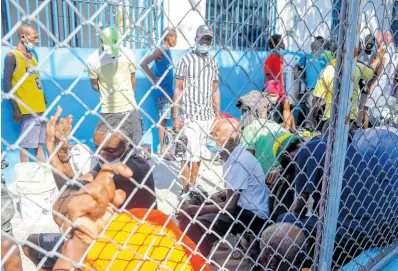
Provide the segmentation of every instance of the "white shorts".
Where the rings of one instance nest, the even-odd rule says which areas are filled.
[[[211,131],[213,123],[214,123],[214,119],[203,121],[199,121],[186,119],[183,123],[183,131],[187,137],[188,141],[187,148],[184,159],[185,161],[196,162],[200,162],[201,158],[202,157],[207,159],[211,159],[211,153],[207,150],[206,145],[206,140]]]

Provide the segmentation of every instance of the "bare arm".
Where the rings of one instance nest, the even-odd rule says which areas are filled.
[[[213,88],[212,86],[213,92],[213,105],[216,118],[219,118],[220,116],[220,93],[218,83],[213,83]]]
[[[142,61],[141,66],[144,71],[149,78],[152,82],[152,83],[156,83],[158,79],[152,72],[149,68],[149,64],[156,59],[161,59],[163,55],[161,50],[158,47],[152,54],[148,56]]]
[[[264,85],[270,80],[269,75],[270,74],[264,74]]]
[[[200,209],[201,206],[196,206],[198,210],[200,215],[211,213],[217,213],[221,210],[219,208],[224,209],[228,212],[232,213],[235,209],[237,205],[240,195],[240,194],[234,192],[234,190],[228,189],[227,189],[225,194],[225,201],[221,202],[216,205],[213,204],[204,206]]]
[[[131,81],[133,92],[134,92],[136,85],[135,73],[132,73],[131,76]]]
[[[182,127],[182,125],[181,120],[179,116],[179,112],[181,100],[181,96],[183,93],[183,80],[177,79],[176,82],[176,88],[174,93],[173,102],[173,126],[176,131],[179,131]]]
[[[90,79],[92,87],[95,91],[99,92],[99,86],[98,79]]]
[[[4,86],[6,93],[10,92],[13,86],[12,85],[12,81],[13,75],[16,65],[16,59],[13,53],[8,53],[5,58],[4,73],[4,77],[3,75],[4,81]],[[12,105],[13,114],[13,118],[15,122],[21,122],[22,118],[22,115],[16,101],[12,99],[10,99],[11,107]]]
[[[306,208],[308,199],[309,198],[309,194],[305,192],[303,192],[292,207],[292,211],[295,215],[299,217],[305,215]]]

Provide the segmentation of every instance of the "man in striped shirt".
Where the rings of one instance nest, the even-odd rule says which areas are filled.
[[[174,95],[173,126],[178,131],[183,127],[188,140],[186,155],[182,162],[183,176],[183,192],[189,191],[189,186],[194,184],[197,178],[200,165],[201,156],[206,150],[205,145],[207,136],[215,119],[219,117],[220,113],[220,94],[218,86],[218,64],[209,54],[213,38],[213,32],[207,25],[202,25],[197,29],[195,38],[196,46],[195,50],[184,56],[177,66],[176,73],[176,87]]]

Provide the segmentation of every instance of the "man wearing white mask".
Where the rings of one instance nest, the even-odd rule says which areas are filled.
[[[201,157],[204,155],[206,138],[215,119],[220,116],[220,94],[218,84],[218,64],[209,54],[210,49],[212,48],[213,34],[212,30],[206,25],[200,25],[197,30],[195,39],[196,45],[194,50],[182,58],[182,60],[178,63],[176,71],[176,86],[174,94],[173,121],[174,128],[178,131],[182,129],[186,135],[188,140],[186,155],[182,162],[183,188],[183,192],[187,192],[196,181],[200,165]]]
[[[138,144],[142,135],[142,127],[141,118],[137,108],[137,104],[134,96],[134,92],[136,83],[135,78],[136,65],[135,60],[135,56],[131,50],[121,46],[122,36],[118,27],[107,27],[100,32],[101,46],[89,56],[87,67],[88,73],[93,89],[100,93],[100,98],[102,106],[101,110],[102,116],[110,114],[115,114],[124,115],[129,114],[129,118],[132,118],[135,129],[132,140],[134,144]]]

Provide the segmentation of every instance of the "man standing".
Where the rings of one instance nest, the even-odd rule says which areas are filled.
[[[264,63],[264,90],[274,97],[277,101],[274,114],[276,113],[275,121],[279,121],[281,116],[283,120],[282,127],[295,131],[296,128],[293,117],[291,113],[289,100],[287,98],[284,81],[284,76],[283,72],[284,62],[283,58],[282,53],[285,49],[285,45],[282,36],[278,34],[274,34],[276,35],[271,36],[268,42],[268,46],[272,51],[266,59]],[[269,87],[275,85],[275,83],[281,87]],[[277,92],[272,91],[272,90],[281,89]],[[272,80],[272,84],[270,83]]]
[[[152,54],[148,56],[142,61],[141,66],[153,84],[156,84],[160,79],[159,88],[160,92],[156,93],[157,98],[156,98],[158,110],[159,118],[161,118],[159,133],[160,143],[161,148],[159,153],[161,156],[165,153],[164,140],[165,128],[168,120],[171,119],[173,95],[173,65],[171,55],[170,48],[175,46],[177,41],[177,33],[175,29],[171,28],[166,28],[164,35],[164,44],[158,48],[156,48]],[[149,69],[148,64],[154,61],[154,73]]]
[[[183,192],[189,191],[189,185],[193,185],[196,181],[200,165],[201,151],[205,149],[205,144],[206,138],[215,118],[219,117],[220,113],[220,94],[218,86],[218,64],[209,54],[213,38],[213,32],[207,25],[202,25],[197,29],[195,39],[196,45],[196,49],[183,57],[177,66],[176,77],[176,87],[174,95],[173,124],[177,132],[184,126],[184,131],[188,140],[186,155],[182,162],[183,176]],[[182,112],[181,117],[179,114],[180,108]]]
[[[10,92],[16,84],[20,84],[15,91],[14,95],[18,100],[10,99],[13,111],[13,117],[14,121],[21,124],[21,135],[24,135],[20,144],[21,149],[20,154],[21,162],[29,162],[28,149],[34,149],[38,160],[44,162],[45,158],[43,146],[45,139],[46,124],[32,114],[41,115],[46,109],[46,99],[42,87],[40,76],[37,69],[38,62],[34,50],[38,43],[38,32],[31,24],[22,24],[18,30],[19,42],[16,48],[7,54],[5,59],[4,78],[4,87],[6,92]]]
[[[102,43],[99,49],[90,55],[88,60],[87,69],[92,86],[95,91],[100,92],[100,97],[102,105],[102,115],[115,114],[124,115],[129,114],[128,118],[132,118],[132,122],[134,125],[134,134],[132,140],[134,144],[138,144],[142,135],[142,126],[141,119],[134,96],[135,82],[135,72],[136,68],[134,55],[132,51],[120,45],[122,39],[120,31],[117,27],[107,27],[101,31],[100,38]]]

